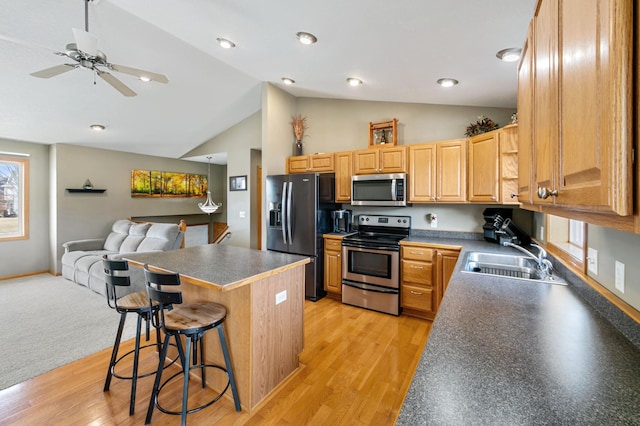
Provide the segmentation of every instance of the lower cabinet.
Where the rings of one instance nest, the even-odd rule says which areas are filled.
[[[324,235],[324,288],[330,297],[341,299],[342,281],[342,240],[343,236],[333,235]]]
[[[438,308],[456,264],[460,249],[453,247],[446,249],[431,247],[427,244],[411,243],[401,243],[401,306],[405,314],[433,320],[437,312]]]

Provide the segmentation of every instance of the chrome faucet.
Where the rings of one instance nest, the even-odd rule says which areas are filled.
[[[551,275],[553,268],[552,262],[547,259],[547,253],[544,248],[537,244],[529,244],[533,247],[538,248],[538,257],[523,247],[508,241],[503,242],[503,246],[507,246],[512,247],[517,249],[536,261],[540,270],[547,275]]]

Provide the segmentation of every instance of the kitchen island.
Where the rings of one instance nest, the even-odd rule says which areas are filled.
[[[127,255],[126,259],[133,266],[141,267],[147,263],[151,270],[163,272],[176,272],[180,274],[184,303],[211,301],[224,305],[227,310],[227,318],[224,324],[241,404],[244,410],[251,411],[281,382],[299,367],[298,358],[303,349],[304,269],[310,259],[306,257],[268,251],[261,251],[225,245],[206,245],[170,251]],[[214,333],[205,337],[205,354],[209,362],[224,365],[219,342]],[[221,378],[219,382],[208,381],[208,385],[219,390],[227,384]]]
[[[469,425],[590,424],[640,424],[640,353],[635,336],[626,336],[611,322],[598,302],[583,297],[588,290],[569,278],[570,285],[566,286],[524,281],[510,278],[461,272],[466,252],[473,250],[516,254],[510,249],[482,241],[444,240],[432,239],[428,242],[462,246],[462,252],[435,320],[430,335],[399,416],[397,425]],[[627,324],[634,334],[640,327]]]

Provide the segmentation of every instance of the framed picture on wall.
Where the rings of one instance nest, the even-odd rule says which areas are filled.
[[[247,190],[247,182],[246,184],[247,175],[242,175],[244,176],[233,176],[229,178],[229,190],[232,191],[243,191]]]

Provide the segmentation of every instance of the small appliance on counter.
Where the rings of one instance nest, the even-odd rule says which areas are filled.
[[[497,243],[501,245],[505,242],[511,242],[522,245],[529,245],[532,239],[512,221],[512,209],[488,208],[483,211],[485,222],[483,226],[484,240]]]
[[[352,230],[352,210],[335,210],[331,212],[331,216],[333,224],[333,233],[350,233]]]

